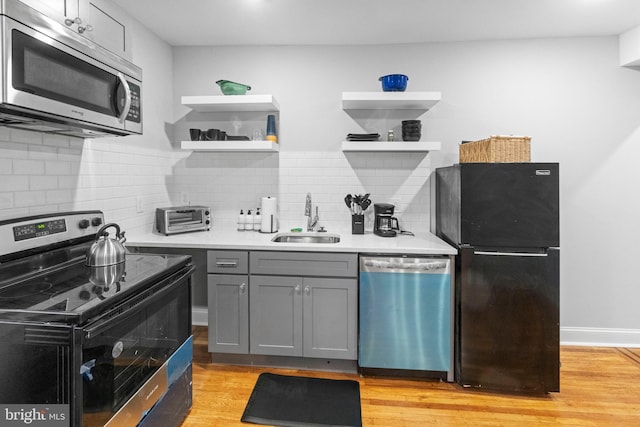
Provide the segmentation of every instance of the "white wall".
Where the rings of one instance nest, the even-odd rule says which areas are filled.
[[[140,227],[151,229],[153,211],[158,204],[168,204],[167,177],[171,175],[174,156],[166,130],[172,114],[172,49],[138,24],[132,28],[135,64],[143,68],[143,135],[82,140],[0,127],[0,219],[10,218],[41,213],[85,209],[102,209],[108,221],[118,222],[124,230]],[[137,212],[140,204],[144,212]]]
[[[636,187],[640,172],[633,162],[640,157],[640,73],[636,70],[618,67],[617,37],[353,47],[276,47],[170,48],[140,26],[133,29],[135,62],[144,69],[144,135],[83,141],[0,128],[0,219],[48,211],[87,208],[104,209],[108,220],[118,222],[127,230],[138,227],[150,230],[155,206],[180,203],[183,191],[191,202],[212,204],[215,222],[231,225],[238,209],[256,207],[260,197],[267,194],[279,196],[284,227],[302,224],[305,192],[310,191],[319,207],[321,220],[330,228],[348,228],[348,213],[341,200],[345,193],[371,192],[374,202],[399,197],[404,205],[401,218],[409,230],[427,230],[429,222],[429,178],[433,168],[457,162],[457,146],[460,140],[477,139],[496,133],[531,134],[533,161],[559,161],[561,166],[561,320],[563,342],[640,344],[640,320],[636,306],[640,293],[635,274],[640,207]],[[180,103],[181,95],[220,94],[214,80],[221,78],[250,83],[254,93],[273,93],[282,105],[279,120],[281,150],[280,154],[223,154],[182,152],[176,148],[194,119]],[[339,146],[347,132],[384,131],[393,124],[382,116],[370,121],[352,117],[340,108],[340,92],[379,90],[378,76],[400,71],[410,76],[409,91],[442,91],[442,102],[422,117],[424,139],[443,141],[443,150],[423,156],[340,153]],[[253,116],[245,123],[234,121],[238,132],[247,132],[264,123],[264,117]],[[227,126],[225,121],[202,120],[202,127]],[[143,213],[136,212],[138,197],[143,205]]]
[[[265,115],[208,118],[191,112],[179,104],[181,95],[221,94],[214,82],[223,78],[252,85],[252,93],[272,93],[280,102],[279,133],[281,154],[230,154],[194,152],[174,166],[174,190],[193,202],[213,205],[215,220],[232,228],[237,210],[256,207],[260,197],[269,194],[279,196],[283,229],[304,224],[304,196],[309,190],[320,207],[320,218],[329,229],[348,229],[349,219],[341,198],[347,193],[370,192],[375,202],[401,197],[404,213],[400,216],[407,228],[420,232],[429,229],[429,177],[433,168],[458,162],[458,142],[482,138],[492,134],[520,134],[532,136],[532,160],[561,163],[561,320],[563,342],[622,343],[640,345],[640,320],[636,306],[640,293],[635,276],[635,243],[640,237],[635,221],[640,213],[636,187],[639,171],[631,165],[640,155],[640,74],[635,70],[619,67],[617,37],[558,39],[350,47],[174,47],[174,145],[188,136],[188,127],[218,127],[232,133],[250,135],[253,128],[261,126]],[[443,141],[443,149],[425,156],[340,153],[340,143],[348,132],[375,131],[382,133],[399,123],[383,118],[352,117],[341,109],[341,91],[378,91],[378,76],[397,72],[409,75],[409,91],[442,91],[442,101],[423,116],[423,139]]]

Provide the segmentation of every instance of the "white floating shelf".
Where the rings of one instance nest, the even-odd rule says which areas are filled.
[[[423,152],[436,151],[441,149],[441,142],[424,142],[420,141],[414,142],[408,142],[394,141],[390,142],[376,141],[342,141],[342,151],[345,152]]]
[[[181,147],[183,150],[202,151],[231,152],[279,152],[279,144],[269,141],[181,141]]]
[[[262,111],[275,112],[279,111],[279,104],[275,98],[271,95],[266,94],[264,95],[232,95],[210,96],[182,96],[181,101],[182,104],[198,112],[229,112],[252,111]]]
[[[342,106],[343,110],[352,109],[374,110],[381,109],[429,110],[441,100],[441,92],[342,92]]]

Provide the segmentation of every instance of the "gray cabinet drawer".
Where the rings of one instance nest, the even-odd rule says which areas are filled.
[[[250,268],[251,274],[272,275],[320,276],[327,277],[356,277],[358,269],[358,259],[356,254],[344,253],[289,252],[269,251],[252,251],[250,254]]]
[[[207,263],[208,273],[235,274],[248,274],[248,251],[211,250],[207,252]]]

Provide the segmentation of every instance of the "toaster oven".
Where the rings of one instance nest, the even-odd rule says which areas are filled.
[[[210,208],[203,206],[183,206],[179,207],[165,207],[156,209],[156,228],[158,232],[166,235],[197,231],[205,231],[210,230],[211,226]]]

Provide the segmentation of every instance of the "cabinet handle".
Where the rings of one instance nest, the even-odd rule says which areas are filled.
[[[238,263],[233,261],[216,261],[216,266],[222,268],[236,268],[238,265]]]
[[[310,287],[308,285],[307,287],[306,285],[305,290],[306,295],[310,295],[311,293]]]
[[[298,294],[302,293],[301,292],[301,287],[300,285],[296,285],[295,288],[295,292]]]
[[[242,283],[239,288],[240,288],[240,293],[245,293],[246,288],[246,284],[244,283]]]

